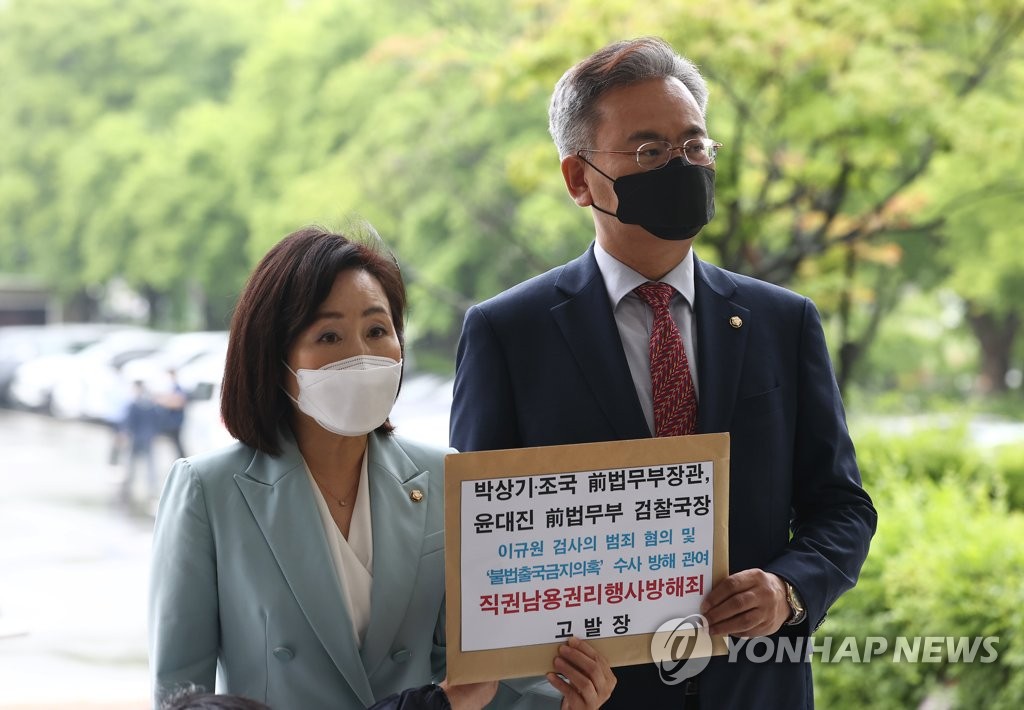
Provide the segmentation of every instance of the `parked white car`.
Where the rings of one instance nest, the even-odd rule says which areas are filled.
[[[59,374],[73,355],[123,327],[109,324],[54,324],[36,329],[26,329],[21,332],[26,336],[31,332],[32,352],[13,368],[7,393],[8,401],[15,406],[34,410],[49,411],[52,389]]]
[[[177,373],[179,382],[188,394],[182,429],[182,441],[186,452],[190,455],[211,451],[230,444],[234,440],[225,427],[220,415],[221,384],[223,379],[226,349],[206,354],[183,366]]]
[[[147,390],[153,394],[170,393],[172,386],[170,371],[174,371],[179,382],[187,393],[191,389],[182,378],[181,371],[194,361],[209,354],[225,353],[229,336],[227,331],[197,331],[180,333],[170,336],[160,349],[149,355],[130,360],[124,364],[120,371],[122,379],[129,384],[138,381],[143,382]]]
[[[447,448],[449,439],[449,425],[450,411],[453,395],[453,379],[429,373],[417,373],[403,379],[402,387],[390,418],[396,433],[411,439],[440,448]]]
[[[155,353],[168,339],[171,334],[143,329],[116,331],[71,357],[61,367],[52,389],[51,412],[59,418],[84,419],[112,423],[119,422],[131,396],[131,383],[121,378],[120,369],[130,360]]]

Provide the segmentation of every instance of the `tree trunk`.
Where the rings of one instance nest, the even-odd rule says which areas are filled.
[[[845,247],[844,272],[843,288],[841,292],[838,310],[838,316],[840,320],[840,342],[836,372],[837,384],[841,394],[845,395],[852,371],[860,357],[862,349],[851,337],[851,323],[852,295],[858,260],[855,245],[848,242]]]
[[[998,394],[1007,392],[1006,374],[1010,369],[1014,343],[1021,324],[1020,313],[1014,312],[999,315],[988,312],[977,312],[969,302],[967,319],[981,349],[981,359],[977,390],[982,394]]]
[[[147,327],[157,329],[165,322],[166,318],[165,310],[166,300],[164,294],[147,285],[141,288],[141,293],[148,304],[148,310]]]
[[[64,302],[62,318],[65,322],[93,322],[99,320],[99,306],[97,300],[82,289],[78,289]]]
[[[204,320],[203,329],[210,330],[229,330],[232,317],[235,305],[234,301],[226,297],[220,299],[208,297],[204,301],[203,312]]]

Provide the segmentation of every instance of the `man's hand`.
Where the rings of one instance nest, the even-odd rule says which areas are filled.
[[[571,637],[566,643],[559,647],[559,654],[554,660],[555,673],[547,673],[547,680],[563,695],[561,706],[561,710],[595,710],[608,700],[616,684],[617,680],[606,659],[589,644],[575,637]],[[560,677],[564,676],[568,679],[568,683]]]
[[[790,617],[791,611],[787,599],[785,584],[777,575],[755,568],[736,573],[717,583],[701,605],[701,612],[708,621],[711,635],[730,635],[740,637],[753,637],[769,635],[779,630]]]

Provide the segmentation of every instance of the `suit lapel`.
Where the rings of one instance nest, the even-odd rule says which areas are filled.
[[[428,501],[413,502],[411,495],[416,489],[425,495],[430,494],[424,476],[427,472],[420,469],[392,438],[373,433],[369,437],[368,462],[369,487],[372,516],[373,561],[373,579],[371,595],[371,616],[361,654],[363,666],[371,676],[391,649],[414,591],[413,586],[425,533]],[[443,471],[434,471],[439,477]]]
[[[730,276],[722,270],[699,261],[695,255],[695,312],[697,327],[699,400],[697,428],[698,433],[728,432],[733,413],[750,324],[749,310],[729,300],[737,288]],[[734,316],[740,318],[739,322],[731,320]]]
[[[556,287],[568,298],[550,310],[552,314],[603,412],[620,439],[649,438],[650,434],[639,402],[605,287],[591,247],[587,252],[565,266],[556,283]]]
[[[258,453],[245,474],[236,474],[235,479],[297,602],[326,651],[361,701],[368,706],[374,702],[373,693],[361,660],[356,640],[341,588],[333,566],[312,489],[296,444],[289,438],[285,438],[283,455],[274,458]]]

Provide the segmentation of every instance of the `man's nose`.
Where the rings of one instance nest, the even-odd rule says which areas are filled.
[[[689,161],[685,153],[684,145],[677,145],[679,146],[674,146],[669,149],[669,160],[673,159],[678,156],[682,158],[684,162],[689,163]]]

